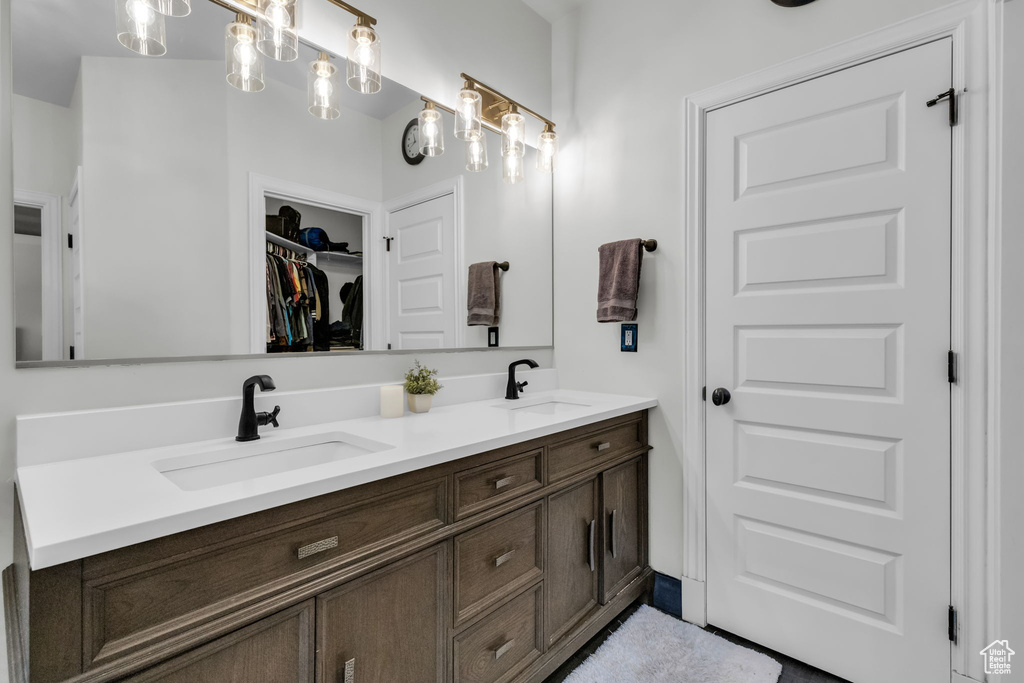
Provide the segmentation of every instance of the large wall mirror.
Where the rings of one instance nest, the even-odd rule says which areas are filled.
[[[486,132],[490,169],[469,173],[464,142],[454,139],[452,116],[442,113],[447,150],[442,156],[407,159],[403,149],[416,153],[414,120],[424,104],[418,93],[385,78],[379,94],[358,94],[339,80],[338,118],[326,121],[310,115],[306,75],[319,50],[300,43],[298,60],[286,63],[266,59],[263,91],[243,93],[226,83],[225,31],[235,14],[205,0],[193,0],[190,16],[167,20],[167,54],[143,58],[118,44],[112,0],[12,0],[14,97],[13,104],[17,359],[20,367],[48,361],[88,361],[391,350],[545,346],[552,344],[552,176],[527,165],[522,183],[503,183],[499,136]],[[471,265],[493,261],[509,267],[494,271],[501,290],[498,324],[468,324]],[[331,57],[345,75],[344,57]]]

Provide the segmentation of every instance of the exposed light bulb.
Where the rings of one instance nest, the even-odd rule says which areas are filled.
[[[429,157],[440,156],[444,151],[444,138],[441,114],[435,109],[433,104],[428,102],[417,118],[420,137],[420,152],[425,156]]]
[[[278,61],[289,62],[298,58],[298,35],[294,28],[293,5],[294,0],[270,0],[265,9],[258,18],[258,30],[259,34],[257,45],[259,51],[269,57]]]
[[[455,135],[457,139],[468,140],[481,133],[482,127],[481,114],[482,98],[479,93],[469,88],[467,82],[467,87],[458,93],[456,108]]]
[[[523,180],[523,156],[514,155],[507,155],[503,157],[503,180],[508,184],[517,184]]]
[[[558,137],[551,126],[547,125],[539,137],[538,144],[537,169],[540,171],[550,173],[554,171],[558,152]]]
[[[381,88],[381,71],[380,67],[381,53],[380,41],[377,34],[364,18],[360,18],[359,22],[349,31],[347,58],[347,84],[355,91],[366,94],[372,94],[378,92]]]
[[[165,16],[176,17],[181,17],[188,16],[191,12],[191,0],[144,0],[155,11]]]
[[[466,167],[468,171],[475,172],[479,172],[487,169],[488,165],[487,148],[487,141],[485,136],[482,131],[466,141]]]
[[[226,32],[226,58],[227,80],[232,86],[245,92],[259,92],[265,88],[263,58],[256,46],[256,33],[246,15],[240,13],[236,21],[228,25]]]
[[[166,53],[166,41],[164,15],[156,11],[147,0],[115,0],[115,13],[118,41],[124,46],[133,51],[146,56],[159,56]]]
[[[329,53],[321,52],[318,59],[310,64],[308,81],[309,107],[310,114],[318,118],[329,120],[338,118],[341,113],[336,80],[337,74],[337,68],[331,63]]]
[[[143,0],[128,0],[127,9],[130,18],[136,25],[143,29],[153,24],[156,19],[157,12]]]
[[[525,152],[525,117],[514,110],[502,116],[502,153],[503,157],[513,156],[522,157]]]

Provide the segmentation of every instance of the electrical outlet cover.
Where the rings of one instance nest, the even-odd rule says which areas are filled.
[[[621,352],[637,352],[637,343],[638,325],[634,323],[626,323],[621,325]]]

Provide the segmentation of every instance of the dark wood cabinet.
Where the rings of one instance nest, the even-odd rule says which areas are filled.
[[[439,683],[445,680],[446,620],[449,571],[449,546],[447,542],[337,588],[317,598],[317,682],[322,683]]]
[[[647,563],[646,512],[646,477],[645,462],[643,458],[637,458],[602,473],[602,510],[604,529],[601,603],[605,604],[640,575]]]
[[[596,606],[598,595],[599,561],[598,512],[598,479],[594,477],[550,497],[548,503],[548,550],[546,630],[548,644],[554,643],[582,619]]]
[[[653,573],[647,565],[647,414],[642,412],[615,418],[41,570],[29,571],[24,535],[18,537],[6,608],[9,623],[21,624],[13,641],[14,683],[530,683],[541,682],[630,603],[649,590]]]
[[[221,683],[313,683],[313,659],[314,601],[306,601],[190,652],[172,659],[138,675],[125,679],[127,683],[194,683],[207,681]]]

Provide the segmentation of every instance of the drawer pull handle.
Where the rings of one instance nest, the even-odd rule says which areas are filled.
[[[611,447],[611,442],[602,442],[594,446],[599,452],[607,450]]]
[[[514,640],[510,640],[494,650],[495,660],[498,660],[510,650],[511,650],[514,645],[515,641]]]
[[[517,552],[513,549],[495,558],[495,567],[500,567],[513,557],[512,556]]]
[[[356,660],[353,658],[345,662],[344,675],[344,683],[354,683],[355,679],[355,664]]]
[[[298,548],[298,559],[303,559],[312,555],[338,547],[339,540],[338,536],[321,540]]]
[[[613,509],[610,515],[610,537],[612,558],[618,558],[618,548],[616,526],[617,510]]]
[[[515,477],[513,476],[509,476],[495,481],[495,489],[499,490],[509,485],[514,481]]]
[[[588,525],[588,564],[591,572],[595,571],[596,566],[595,547],[596,520],[591,520]]]

